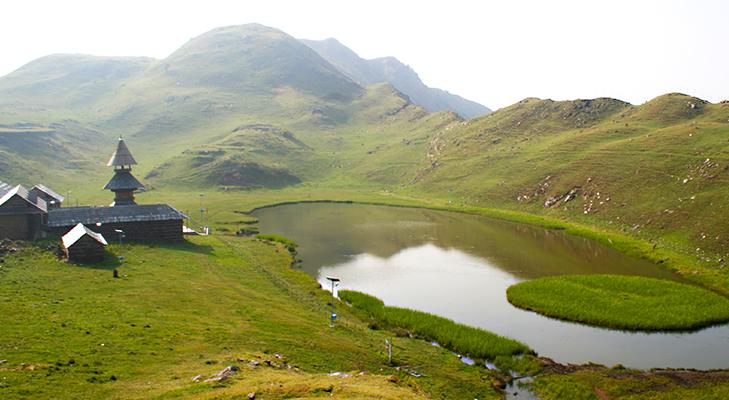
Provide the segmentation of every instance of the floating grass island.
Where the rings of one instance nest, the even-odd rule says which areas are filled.
[[[651,278],[610,275],[579,275],[541,278],[516,284],[507,289],[507,298],[510,303],[520,308],[537,312],[546,316],[598,326],[617,329],[654,331],[669,330],[691,330],[729,321],[729,299],[707,290],[687,284]]]

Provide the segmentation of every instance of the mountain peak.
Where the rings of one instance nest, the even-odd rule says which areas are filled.
[[[377,83],[388,83],[407,96],[416,104],[430,111],[453,111],[467,118],[471,118],[490,113],[489,109],[477,103],[452,94],[440,89],[431,88],[425,85],[414,70],[394,57],[390,56],[367,60],[361,58],[356,53],[332,37],[321,41],[311,40],[300,40],[305,44],[313,49],[342,72],[353,80],[363,85],[369,85]]]
[[[268,90],[281,87],[291,87],[300,91],[324,97],[334,97],[344,99],[350,99],[360,94],[361,88],[307,46],[280,30],[258,24],[247,24],[213,29],[192,39],[160,63],[161,73],[183,85],[190,84],[215,87],[238,92],[242,90]]]
[[[663,124],[669,124],[693,118],[703,113],[705,106],[708,102],[702,99],[688,95],[674,92],[666,94],[656,97],[645,103],[637,107],[633,111],[633,116],[640,119],[648,119],[657,121]]]

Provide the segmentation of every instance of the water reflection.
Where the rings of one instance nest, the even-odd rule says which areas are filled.
[[[633,333],[601,329],[551,319],[515,308],[506,301],[505,289],[516,282],[541,276],[580,273],[613,273],[679,279],[674,275],[647,262],[629,258],[596,243],[559,232],[468,215],[435,211],[346,204],[304,204],[265,209],[257,213],[262,231],[282,234],[299,242],[305,270],[321,281],[329,274],[342,278],[342,287],[362,291],[379,297],[389,304],[430,312],[523,341],[539,353],[562,362],[582,363],[591,361],[607,365],[621,364],[639,368],[661,367],[720,368],[729,366],[729,329],[725,326],[709,328],[691,334]]]

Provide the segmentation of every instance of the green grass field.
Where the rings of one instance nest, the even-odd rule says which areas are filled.
[[[499,398],[500,394],[491,387],[489,370],[464,365],[448,351],[418,340],[395,338],[395,359],[398,365],[426,375],[418,379],[388,364],[383,345],[385,333],[368,329],[367,324],[342,307],[338,326],[329,328],[327,306],[330,296],[308,275],[290,268],[291,255],[283,245],[259,240],[222,236],[195,237],[184,243],[170,245],[112,244],[111,251],[126,257],[118,280],[111,277],[114,264],[78,266],[59,261],[45,248],[22,243],[22,251],[5,256],[0,269],[0,361],[0,399],[47,398],[66,399],[89,398],[238,398],[254,390],[260,398],[308,398],[331,394],[347,398]],[[239,365],[241,372],[225,383],[192,382],[198,374],[207,378],[229,365]],[[327,376],[335,370],[351,374],[348,378]],[[261,367],[249,367],[250,360],[261,363]]]
[[[611,328],[633,330],[689,330],[729,321],[729,299],[696,286],[651,278],[613,275],[573,275],[541,278],[516,284],[507,289],[507,299],[513,305],[551,317]]]
[[[565,399],[576,400],[634,399],[669,400],[696,399],[707,400],[720,400],[729,398],[729,378],[726,371],[715,371],[703,373],[694,371],[678,370],[635,371],[619,368],[606,368],[595,365],[564,374],[546,374],[537,378],[531,387],[541,400],[561,400]]]

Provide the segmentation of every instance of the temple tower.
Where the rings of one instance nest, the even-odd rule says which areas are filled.
[[[131,166],[137,164],[120,135],[116,150],[111,157],[107,165],[114,167],[114,174],[110,181],[105,185],[104,189],[111,190],[116,195],[112,206],[127,205],[132,205],[136,204],[134,200],[134,191],[145,188],[131,173]]]

